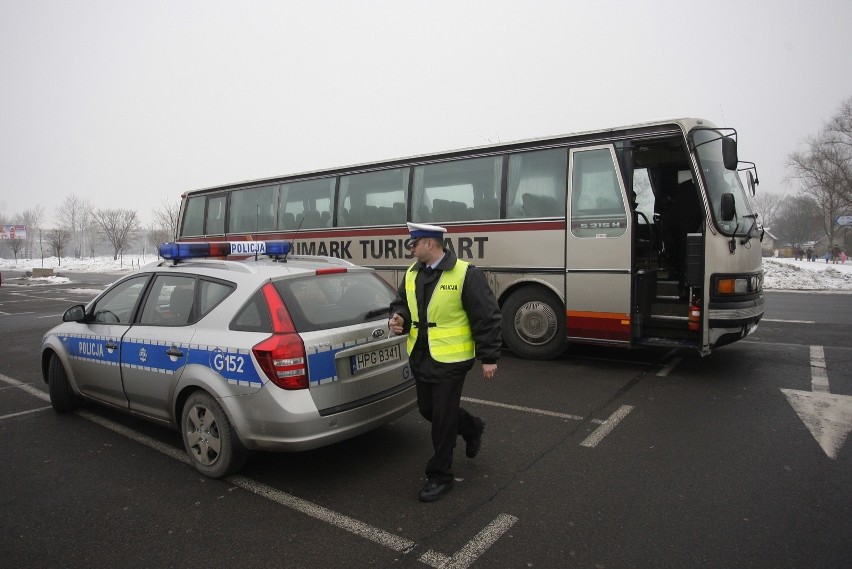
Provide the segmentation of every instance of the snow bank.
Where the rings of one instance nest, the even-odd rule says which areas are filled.
[[[786,259],[764,258],[764,288],[772,290],[795,290],[852,292],[852,259],[844,265],[827,263],[823,260],[812,262]],[[110,257],[85,258],[81,259],[63,258],[60,265],[59,260],[54,257],[34,260],[20,260],[0,259],[0,270],[30,271],[34,268],[53,268],[56,273],[90,272],[122,274],[158,260],[153,254],[145,256],[125,256],[122,261],[115,261]],[[34,284],[69,283],[69,278],[58,276],[28,280]]]

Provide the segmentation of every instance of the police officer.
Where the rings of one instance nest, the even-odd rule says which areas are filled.
[[[501,329],[502,317],[496,300],[482,272],[471,264],[458,260],[453,252],[443,248],[443,235],[447,229],[434,225],[407,223],[410,236],[406,243],[417,261],[408,268],[398,290],[398,297],[391,304],[390,330],[396,334],[409,333],[407,348],[416,384],[419,413],[431,423],[431,435],[434,453],[426,466],[427,483],[419,492],[419,499],[428,503],[437,500],[451,490],[453,483],[452,460],[458,434],[466,441],[466,455],[473,459],[480,450],[485,422],[459,406],[466,373],[472,368],[477,357],[481,360],[483,377],[490,380],[495,374],[502,344]]]

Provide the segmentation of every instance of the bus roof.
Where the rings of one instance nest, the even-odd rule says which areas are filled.
[[[599,136],[609,139],[617,132],[621,136],[639,136],[658,132],[663,127],[671,127],[685,133],[697,126],[712,128],[717,128],[715,124],[703,119],[689,117],[646,122],[623,126],[535,138],[511,141],[391,159],[381,160],[338,167],[282,175],[272,177],[249,180],[187,191],[182,197],[192,194],[226,190],[233,188],[329,177],[397,167],[474,155],[480,153],[484,155],[524,149],[567,145],[581,141],[588,142],[590,137]]]

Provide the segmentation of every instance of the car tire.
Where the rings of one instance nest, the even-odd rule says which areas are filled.
[[[78,406],[79,401],[68,380],[67,374],[61,361],[55,353],[51,355],[48,371],[48,385],[51,404],[55,411],[59,413],[65,413],[73,410]]]
[[[238,438],[223,409],[209,393],[199,390],[190,395],[185,404],[181,416],[181,431],[185,448],[192,463],[199,472],[211,478],[222,478],[239,470],[244,465],[248,453]]]
[[[562,354],[567,346],[565,315],[563,305],[554,293],[543,287],[527,286],[512,293],[504,303],[502,308],[503,318],[503,334],[505,343],[512,352],[525,359],[552,359]]]

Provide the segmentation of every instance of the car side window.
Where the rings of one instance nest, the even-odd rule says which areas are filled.
[[[148,281],[148,276],[144,275],[125,280],[117,284],[104,294],[96,303],[92,312],[92,319],[95,323],[104,324],[131,324],[141,295]]]
[[[207,314],[235,290],[234,284],[217,281],[213,281],[202,279],[200,283],[199,310],[199,319]]]
[[[162,326],[183,326],[195,321],[194,315],[196,279],[190,276],[164,275],[157,275],[149,293],[140,319],[140,324]]]

